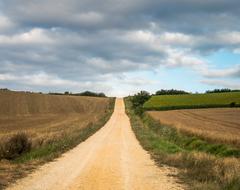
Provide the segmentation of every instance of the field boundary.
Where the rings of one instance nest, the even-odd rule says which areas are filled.
[[[159,111],[149,111],[145,112],[149,117],[158,122],[161,126],[165,126],[176,129],[182,133],[188,136],[195,136],[202,140],[206,141],[212,144],[222,144],[240,150],[240,141],[238,133],[237,123],[233,122],[232,119],[228,120],[229,123],[222,124],[223,121],[218,121],[219,116],[215,119],[210,116],[209,118],[208,114],[220,114],[225,114],[229,116],[237,112],[240,113],[240,109],[236,108],[226,108],[222,110],[218,108],[219,109],[205,109],[202,111],[198,109],[197,111],[193,110],[183,111],[184,110]],[[232,129],[234,132],[229,133]],[[221,132],[221,130],[225,130],[225,132]],[[231,124],[235,125],[232,128]],[[190,120],[193,119],[193,121]]]
[[[144,124],[151,128],[154,131],[159,134],[166,140],[177,145],[180,149],[188,151],[195,151],[204,152],[215,156],[222,157],[233,157],[240,158],[240,149],[226,144],[210,141],[207,139],[201,136],[187,131],[182,129],[179,129],[173,126],[163,124],[153,118],[147,113],[146,112],[142,119]]]
[[[171,110],[188,109],[196,109],[213,108],[240,108],[240,104],[235,104],[234,106],[223,104],[217,104],[213,105],[191,105],[175,106],[170,106],[154,107],[147,107],[143,106],[144,111],[166,111]]]

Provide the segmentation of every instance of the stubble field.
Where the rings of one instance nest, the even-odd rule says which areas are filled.
[[[221,143],[225,143],[233,145],[240,147],[240,108],[212,108],[210,109],[197,109],[183,110],[161,111],[149,111],[148,113],[156,120],[158,120],[162,124],[173,126],[179,129],[189,133],[197,135],[215,142]]]
[[[82,97],[47,95],[31,93],[7,92],[0,92],[0,137],[3,139],[13,134],[20,132],[25,132],[32,138],[33,144],[42,143],[54,138],[58,138],[62,135],[85,126],[91,122],[94,122],[102,116],[108,108],[109,100],[108,98]]]
[[[52,159],[56,158],[62,153],[72,148],[91,135],[101,127],[108,119],[112,112],[114,104],[114,99],[108,98],[89,97],[77,96],[53,95],[49,95],[33,93],[6,91],[0,91],[0,189],[13,182],[14,180],[26,175],[30,171],[38,165]],[[15,146],[9,143],[14,143],[11,139],[19,133],[26,135],[31,145],[31,151],[23,154],[13,159],[8,160],[4,155],[6,154],[5,147]]]

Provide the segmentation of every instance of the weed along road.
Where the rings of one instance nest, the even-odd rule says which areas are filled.
[[[20,180],[15,184],[7,189],[18,190],[78,190],[119,190],[123,189],[130,190],[154,190],[177,189],[182,189],[181,185],[179,185],[171,175],[173,171],[166,167],[158,168],[150,158],[150,156],[139,144],[131,128],[129,118],[125,113],[125,109],[123,99],[117,99],[115,105],[115,110],[110,120],[99,131],[82,143],[56,160],[44,165],[27,177]]]

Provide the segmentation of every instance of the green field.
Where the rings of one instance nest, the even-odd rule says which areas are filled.
[[[178,109],[199,108],[220,107],[240,107],[240,92],[231,92],[227,93],[217,93],[201,94],[197,94],[175,95],[169,95],[153,96],[144,104],[144,108],[147,110],[165,110]]]

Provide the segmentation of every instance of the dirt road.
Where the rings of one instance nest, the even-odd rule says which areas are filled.
[[[104,127],[95,134],[72,150],[66,153],[60,158],[53,162],[46,164],[32,174],[13,185],[8,189],[17,190],[70,190],[120,190],[124,189],[129,190],[154,190],[177,189],[182,189],[180,185],[176,183],[174,178],[170,176],[171,172],[170,169],[164,167],[159,169],[150,158],[146,151],[143,150],[136,139],[131,129],[130,123],[125,111],[124,103],[122,99],[117,99],[114,112],[111,118]]]

